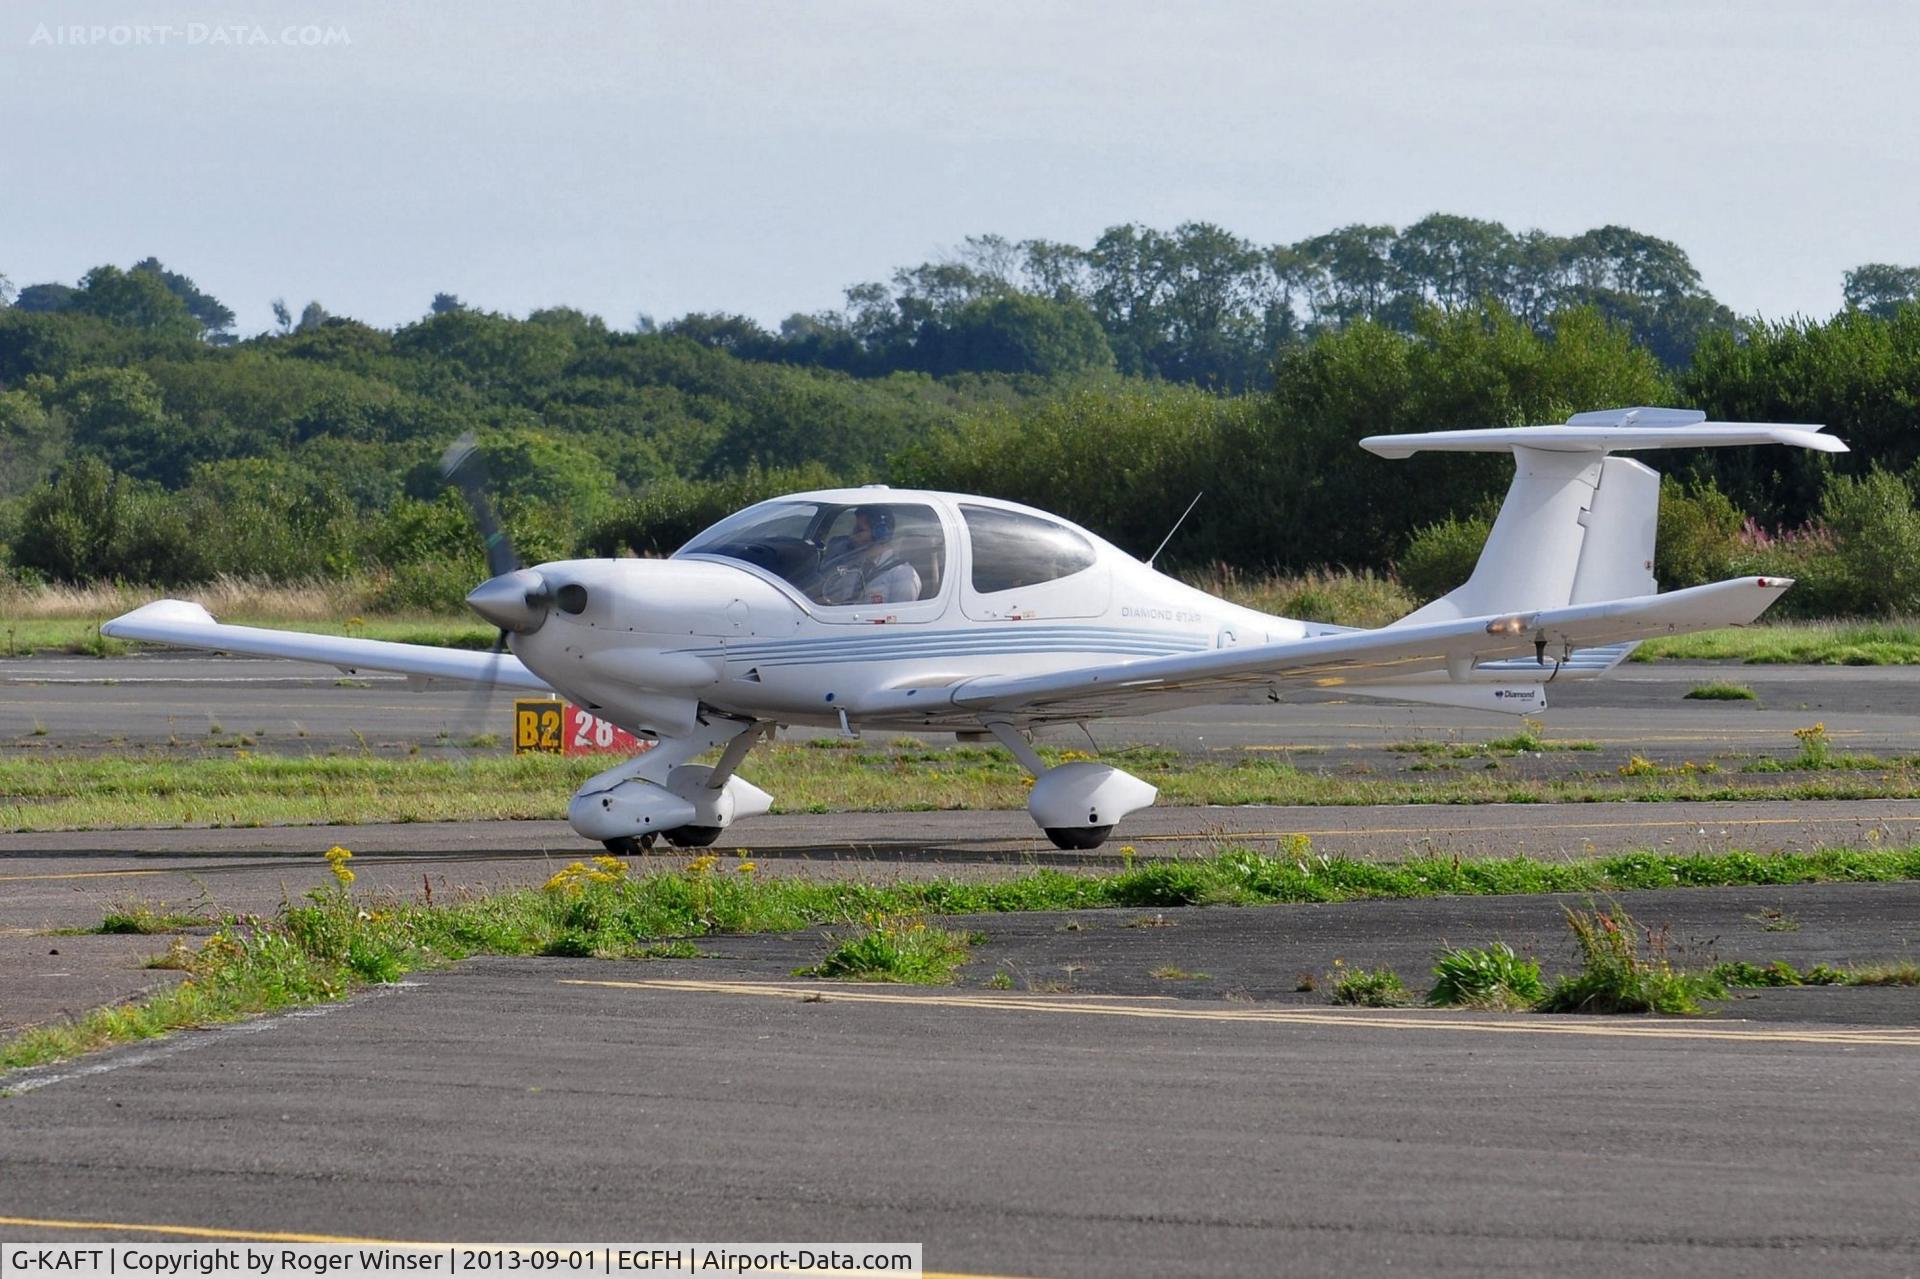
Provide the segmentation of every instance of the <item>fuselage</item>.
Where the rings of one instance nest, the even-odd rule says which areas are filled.
[[[628,727],[656,731],[681,730],[703,706],[745,718],[814,725],[886,726],[862,708],[877,692],[950,688],[982,675],[1029,674],[1295,638],[1332,629],[1239,607],[1170,578],[1083,529],[1033,508],[994,499],[927,491],[870,487],[794,494],[747,509],[702,534],[668,559],[561,560],[534,569],[561,601],[536,631],[513,636],[512,649],[528,667],[563,693]],[[883,527],[884,540],[861,542],[862,522]]]

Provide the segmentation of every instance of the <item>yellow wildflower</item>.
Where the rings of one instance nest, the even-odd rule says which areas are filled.
[[[709,853],[695,858],[689,862],[687,869],[689,873],[697,876],[704,875],[711,871],[718,861],[717,855]]]
[[[555,893],[564,892],[578,892],[580,888],[579,878],[589,870],[584,863],[575,862],[553,874],[543,886],[543,891]]]
[[[342,846],[336,845],[323,854],[332,874],[343,888],[351,885],[356,878],[355,873],[345,863],[353,857],[351,851]]]

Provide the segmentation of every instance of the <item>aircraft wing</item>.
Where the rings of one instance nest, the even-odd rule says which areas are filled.
[[[145,641],[241,654],[303,660],[334,666],[350,672],[367,671],[391,672],[421,678],[488,684],[543,693],[552,690],[512,655],[225,624],[218,623],[204,607],[188,601],[162,600],[150,603],[101,625],[101,634],[114,638]]]
[[[989,719],[1040,721],[1142,714],[1240,696],[1264,686],[1276,695],[1287,686],[1341,687],[1367,685],[1438,672],[1446,680],[1452,670],[1467,678],[1473,662],[1536,657],[1536,641],[1544,640],[1549,664],[1570,649],[1586,649],[1753,621],[1792,585],[1791,579],[1748,577],[1660,594],[1538,611],[1352,632],[1022,676],[990,676],[943,687],[891,690],[857,709],[862,714],[951,716],[955,709]]]

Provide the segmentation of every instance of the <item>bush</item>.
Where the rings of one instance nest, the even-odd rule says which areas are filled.
[[[1413,611],[1419,603],[1396,579],[1366,571],[1326,569],[1295,575],[1242,574],[1229,564],[1218,563],[1203,572],[1183,577],[1192,586],[1240,605],[1284,617],[1358,627],[1381,627]]]
[[[1741,537],[1746,517],[1709,481],[1690,488],[1669,476],[1661,480],[1656,545],[1655,578],[1664,591],[1719,581],[1734,575],[1732,567],[1743,549]]]
[[[1420,600],[1428,601],[1446,594],[1464,583],[1470,576],[1484,546],[1491,528],[1491,521],[1484,516],[1473,515],[1465,518],[1450,516],[1443,521],[1420,529],[1413,534],[1397,566],[1398,575],[1409,590]]]
[[[484,568],[478,569],[469,557],[438,557],[403,564],[376,578],[369,589],[364,607],[373,613],[408,612],[456,613],[463,610],[465,598],[485,577]]]
[[[1825,618],[1844,612],[1847,598],[1836,541],[1829,530],[1815,523],[1770,533],[1749,519],[1739,536],[1739,550],[1728,571],[1733,576],[1791,577],[1797,583],[1769,614],[1774,617]]]
[[[1920,608],[1920,516],[1914,509],[1912,492],[1902,478],[1876,468],[1863,477],[1832,476],[1821,498],[1821,518],[1835,536],[1840,593],[1848,614],[1893,615],[1911,613]]]
[[[615,555],[628,552],[644,555],[668,555],[709,526],[745,507],[788,493],[838,486],[839,480],[819,464],[789,469],[760,467],[755,463],[739,474],[718,480],[696,481],[669,478],[656,483],[640,496],[619,506],[612,515],[596,524],[585,538],[589,551],[597,555]]]
[[[1771,534],[1749,521],[1738,537],[1739,549],[1728,569],[1732,574],[1793,577],[1797,583],[1777,608],[1778,615],[1799,617],[1894,616],[1920,611],[1920,516],[1907,481],[1877,467],[1863,477],[1829,476],[1821,498],[1819,521]]]

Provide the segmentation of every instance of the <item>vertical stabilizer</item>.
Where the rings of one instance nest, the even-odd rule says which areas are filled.
[[[1515,446],[1516,474],[1468,582],[1406,617],[1399,624],[1440,621],[1506,612],[1563,606],[1569,602],[1586,545],[1586,517],[1600,484],[1604,458],[1597,452],[1551,452]]]

